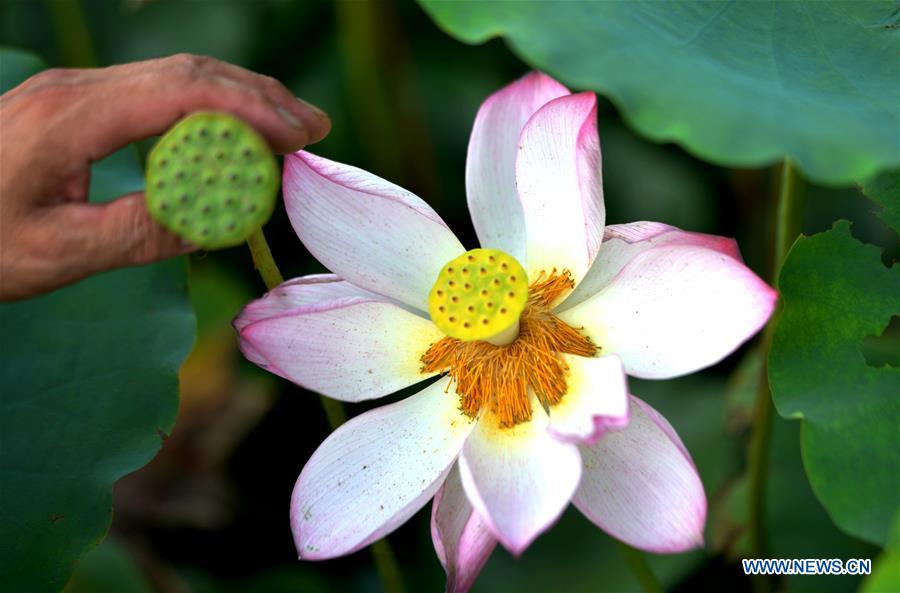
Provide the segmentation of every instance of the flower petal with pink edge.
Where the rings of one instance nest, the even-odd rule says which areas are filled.
[[[432,506],[431,527],[432,537],[436,552],[447,574],[446,593],[465,593],[472,585],[494,549],[497,543],[486,523],[471,506],[463,488],[458,468],[454,467],[435,496]]]
[[[740,261],[727,254],[704,247],[674,244],[653,247],[635,255],[611,282],[589,299],[559,314],[561,319],[574,327],[580,327],[605,354],[615,354],[620,357],[627,373],[633,376],[655,379],[669,378],[694,372],[718,362],[756,333],[769,320],[778,295]]]
[[[495,537],[513,554],[520,555],[536,537],[554,523],[568,504],[581,476],[581,463],[577,446],[561,442],[548,433],[549,419],[537,400],[532,400],[532,420],[507,428],[501,428],[490,414],[483,415],[467,440],[460,455],[459,465],[462,482],[469,499],[476,511],[484,518]]]
[[[560,402],[549,409],[549,432],[562,441],[593,444],[608,430],[619,428],[628,423],[628,396],[625,373],[619,358],[613,355],[591,358],[569,355],[561,355],[570,369],[566,377],[567,391]]]
[[[516,181],[524,215],[527,245],[526,270],[533,281],[540,271],[569,269],[577,284],[587,272],[601,243],[605,218],[601,177],[601,161],[596,119],[597,100],[595,94],[586,92],[554,99],[539,109],[526,124],[521,135],[516,163]]]
[[[331,300],[349,297],[365,297],[375,300],[383,298],[340,279],[332,274],[316,274],[288,280],[246,305],[234,320],[233,325],[239,334],[248,324],[270,317],[276,316],[297,308]],[[271,371],[265,358],[259,353],[245,340],[240,340],[241,351],[248,360]]]
[[[347,297],[298,308],[249,324],[240,332],[241,342],[264,361],[268,369],[306,388],[343,401],[358,401],[380,397],[421,381],[435,373],[421,373],[421,358],[431,344],[444,336],[430,321],[388,302],[361,297]]]
[[[395,299],[424,311],[428,310],[428,294],[443,264],[464,252],[462,245],[433,209],[412,193],[360,169],[328,160],[304,151],[285,156],[284,187],[285,205],[293,227],[308,250],[331,271],[357,286]]]
[[[683,231],[675,227],[660,223],[643,221],[633,223],[607,226],[604,230],[604,238],[596,257],[590,269],[582,281],[557,309],[561,311],[571,308],[594,295],[611,281],[632,258],[646,250],[659,245],[673,244],[693,245],[718,251],[741,261],[741,256],[735,241],[726,237]]]
[[[552,99],[570,94],[565,87],[541,72],[532,72],[489,96],[480,107],[470,136],[466,166],[466,187],[469,209],[481,246],[502,250],[525,262],[525,228],[522,209],[516,187],[515,165],[521,132],[528,119],[541,107]]]
[[[610,535],[632,546],[655,553],[676,553],[702,546],[707,507],[703,486],[692,460],[671,425],[646,403],[632,396],[631,417],[627,427],[607,434],[594,445],[580,447],[585,470],[572,502],[586,517]]]
[[[476,423],[458,411],[458,396],[449,386],[449,378],[444,378],[407,399],[369,411],[352,419],[335,430],[320,446],[306,464],[295,485],[291,501],[290,518],[295,544],[302,559],[318,560],[349,554],[383,537],[398,527],[425,505],[442,484],[462,445]]]

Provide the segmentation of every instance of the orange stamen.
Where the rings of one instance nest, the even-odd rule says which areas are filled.
[[[566,376],[568,367],[559,355],[563,353],[591,357],[597,353],[596,346],[576,329],[566,324],[551,312],[552,307],[563,294],[575,287],[568,270],[558,275],[554,269],[548,277],[542,272],[529,288],[528,302],[520,317],[519,337],[509,345],[499,346],[483,341],[461,341],[447,336],[432,345],[423,356],[423,371],[448,373],[456,384],[461,411],[474,419],[482,409],[490,410],[501,427],[509,427],[530,420],[532,412],[529,391],[535,395],[544,407],[549,407],[561,401],[567,390]]]

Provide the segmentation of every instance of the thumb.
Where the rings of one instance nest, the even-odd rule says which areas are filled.
[[[79,279],[98,272],[123,267],[150,263],[193,251],[197,249],[158,224],[147,211],[143,191],[126,195],[110,202],[99,204],[73,203],[62,205],[56,208],[61,224],[58,228],[66,248],[66,259],[71,273]]]

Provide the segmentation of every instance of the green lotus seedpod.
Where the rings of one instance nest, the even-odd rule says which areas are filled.
[[[279,184],[279,170],[275,159],[264,140],[246,123],[228,114],[211,112],[196,112],[181,120],[163,136],[149,154],[146,172],[146,205],[153,218],[166,228],[195,245],[208,249],[228,247],[245,241],[267,221],[273,211]]]

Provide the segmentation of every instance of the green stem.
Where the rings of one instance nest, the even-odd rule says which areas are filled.
[[[385,593],[404,593],[405,589],[401,573],[392,549],[386,538],[373,543],[371,548],[376,568]],[[246,240],[255,266],[269,291],[284,282],[283,277],[275,262],[263,232],[261,228]],[[347,420],[346,412],[341,402],[322,396],[320,400],[332,430],[336,429]]]
[[[65,66],[83,68],[97,66],[96,55],[80,0],[45,0],[45,4],[49,13],[56,35],[60,61]]]
[[[649,565],[643,553],[628,545],[621,542],[617,542],[621,555],[628,565],[646,593],[663,593],[664,589]]]
[[[272,289],[284,282],[283,277],[273,258],[272,254],[261,227],[248,238],[247,243],[250,250],[255,267],[262,278],[268,290]]]
[[[766,525],[765,485],[770,455],[771,434],[774,409],[768,382],[767,360],[776,324],[770,322],[765,329],[760,347],[762,362],[753,416],[753,426],[748,454],[749,493],[748,498],[748,526],[751,557],[762,558],[766,556]],[[790,160],[785,160],[781,168],[780,184],[774,210],[774,231],[771,270],[771,284],[777,288],[779,275],[783,261],[794,239],[798,233],[801,190],[801,183]],[[756,580],[758,590],[771,590],[771,583],[768,579]]]
[[[383,538],[372,544],[371,549],[378,575],[385,593],[405,593],[405,588],[404,581],[392,549],[387,540]]]

